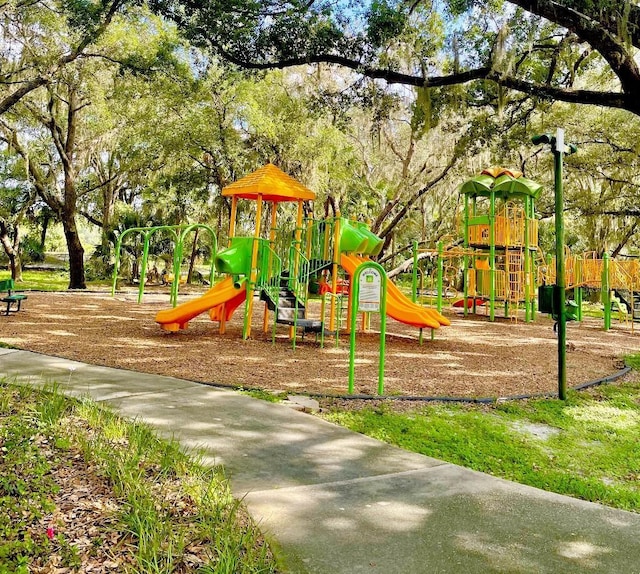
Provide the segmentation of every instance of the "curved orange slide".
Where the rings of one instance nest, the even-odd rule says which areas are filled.
[[[188,322],[198,315],[206,311],[210,311],[211,317],[221,317],[223,305],[230,302],[229,309],[226,309],[226,313],[229,317],[246,296],[246,285],[235,287],[233,277],[229,276],[200,297],[186,302],[171,309],[164,310],[157,313],[155,320],[166,331],[176,331],[188,328]]]
[[[426,328],[437,329],[442,325],[446,326],[450,325],[450,321],[435,310],[426,308],[414,303],[404,295],[392,281],[387,281],[387,315],[398,321],[420,328]],[[349,275],[353,275],[357,266],[368,260],[353,255],[341,254],[341,265]]]

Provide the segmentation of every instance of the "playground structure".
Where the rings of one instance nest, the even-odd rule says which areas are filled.
[[[606,331],[611,328],[612,312],[616,307],[623,319],[630,318],[633,330],[633,323],[640,320],[640,261],[635,259],[629,260],[620,260],[612,259],[605,253],[602,257],[598,257],[592,252],[579,255],[574,255],[566,248],[565,253],[565,282],[567,290],[573,290],[573,298],[576,308],[576,319],[581,320],[582,294],[583,288],[599,290],[604,312],[604,327]],[[555,259],[549,258],[547,264],[539,268],[539,284],[544,285],[551,285],[555,283],[556,277]]]
[[[542,190],[542,186],[531,180],[524,178],[520,172],[494,168],[484,172],[462,184],[461,193],[464,197],[464,249],[471,250],[471,255],[463,255],[463,300],[480,298],[488,301],[488,311],[491,321],[495,316],[495,302],[500,301],[504,302],[505,316],[509,316],[510,308],[516,309],[521,302],[525,306],[525,321],[531,321],[535,315],[535,258],[538,248],[538,222],[535,216],[535,202]]]
[[[419,261],[423,255],[433,260],[431,287],[437,298],[436,308],[441,312],[447,295],[461,296],[452,305],[464,308],[465,315],[469,312],[477,313],[477,306],[485,306],[491,321],[495,319],[495,303],[504,303],[504,315],[517,317],[518,309],[524,307],[525,322],[534,321],[536,311],[555,315],[553,286],[556,282],[556,258],[544,256],[538,245],[538,221],[535,217],[535,202],[542,189],[540,185],[523,177],[521,173],[500,168],[491,168],[461,185],[461,193],[464,197],[464,225],[463,246],[454,245],[446,246],[441,240],[435,249],[418,249],[416,242],[413,248],[413,294],[416,301],[418,290]],[[592,253],[575,256],[565,247],[565,289],[573,291],[573,300],[568,302],[568,320],[582,320],[583,288],[600,290],[604,313],[604,328],[610,330],[612,313],[617,308],[622,317],[640,321],[640,260],[613,260],[606,254],[599,258]],[[420,291],[424,291],[424,272],[420,277]],[[536,289],[538,306],[536,310]]]
[[[226,323],[244,302],[243,339],[251,337],[254,293],[265,303],[262,326],[264,333],[269,332],[270,312],[273,317],[272,336],[275,340],[276,324],[287,325],[295,347],[296,331],[338,334],[344,287],[343,272],[351,277],[382,248],[382,240],[370,231],[364,223],[349,221],[339,215],[318,220],[304,216],[304,203],[316,199],[314,193],[270,163],[223,189],[222,196],[232,197],[228,248],[218,253],[214,261],[218,272],[228,276],[201,297],[173,308],[161,311],[156,316],[156,321],[167,331],[186,329],[190,320],[207,311],[211,320],[219,322],[219,333],[225,333]],[[436,329],[451,322],[437,312],[414,303],[389,281],[386,288],[386,313],[392,318],[420,329]],[[235,236],[237,209],[239,200],[255,201],[255,228],[252,236]],[[277,219],[279,203],[293,203],[297,205],[296,220],[294,229],[279,228]],[[324,285],[320,318],[309,317],[308,302],[310,287]],[[269,228],[263,231],[262,222],[269,211]],[[347,317],[351,317],[351,298],[347,298]],[[346,329],[351,330],[352,326],[349,321]]]
[[[541,258],[538,243],[538,222],[535,216],[535,202],[542,190],[542,186],[533,181],[523,177],[522,173],[501,168],[490,168],[464,183],[460,191],[464,199],[464,225],[463,246],[446,246],[440,241],[436,249],[419,250],[414,245],[414,262],[418,259],[420,252],[436,258],[436,275],[437,309],[442,312],[443,302],[447,289],[453,289],[457,294],[456,275],[461,270],[462,298],[460,302],[466,315],[470,310],[475,314],[478,305],[486,305],[490,320],[495,320],[496,303],[503,302],[506,317],[524,304],[526,322],[535,319],[535,294],[536,265]],[[413,265],[413,291],[417,292],[417,265]]]
[[[182,260],[184,256],[184,242],[191,232],[195,232],[194,243],[197,239],[199,230],[204,230],[209,236],[211,243],[211,262],[209,274],[209,283],[212,284],[215,272],[214,259],[217,249],[217,242],[215,234],[212,228],[203,224],[191,224],[187,225],[140,227],[128,228],[119,236],[116,246],[111,295],[114,296],[116,288],[124,240],[129,236],[142,236],[143,242],[143,249],[141,261],[138,297],[138,303],[142,302],[147,277],[150,245],[152,237],[156,234],[166,234],[173,240],[172,275],[170,297],[171,304],[176,306],[180,281]]]

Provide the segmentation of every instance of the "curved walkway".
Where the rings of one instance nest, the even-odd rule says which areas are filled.
[[[640,574],[640,515],[541,491],[402,450],[352,432],[280,404],[272,404],[229,391],[173,378],[94,366],[18,350],[0,349],[0,376],[25,384],[41,385],[55,380],[65,393],[106,403],[125,416],[148,422],[163,435],[177,438],[185,447],[202,449],[207,463],[224,465],[236,496],[243,498],[251,515],[282,551],[288,572],[319,574],[354,574],[364,572],[391,574],[442,573],[582,573]]]

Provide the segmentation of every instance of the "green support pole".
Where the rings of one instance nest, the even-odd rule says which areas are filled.
[[[114,298],[117,284],[117,277],[120,261],[120,252],[122,244],[122,236],[121,234],[117,241],[116,246],[114,269],[112,279],[112,283],[111,296]]]
[[[467,304],[468,299],[469,259],[466,254],[469,248],[469,197],[465,193],[464,200],[464,236],[463,243],[465,254],[463,257],[463,302],[464,316],[466,317],[468,313]],[[476,290],[477,288],[477,274],[476,276]],[[475,303],[475,296],[474,301]]]
[[[143,299],[145,283],[146,283],[146,275],[148,263],[149,245],[150,241],[151,231],[144,232],[143,252],[141,265],[138,298],[138,303],[141,303]]]
[[[443,291],[444,269],[444,259],[443,255],[444,251],[444,246],[442,241],[439,241],[437,245],[438,256],[437,263],[437,281],[438,285],[437,296],[437,308],[438,312],[442,312],[443,304]]]
[[[418,242],[413,240],[412,246],[413,256],[412,279],[412,300],[415,304],[417,300],[417,285],[418,263]]]
[[[356,328],[357,313],[354,309],[356,306],[357,295],[355,287],[355,280],[353,285],[351,287],[351,294],[352,300],[350,310],[351,312],[349,320],[351,322],[350,339],[350,355],[349,368],[348,391],[350,395],[354,393],[355,383],[355,358],[356,336],[357,326]]]
[[[575,264],[575,282],[576,286],[574,288],[574,299],[577,306],[577,320],[582,322],[582,289],[580,286],[582,282],[583,278],[583,269],[582,264],[583,262],[581,257],[576,257]]]
[[[601,298],[604,309],[604,330],[607,331],[611,328],[611,292],[609,277],[609,254],[605,253],[603,256],[603,267],[601,283]]]
[[[564,243],[563,198],[563,184],[562,180],[563,174],[564,134],[563,130],[557,129],[554,153],[554,162],[555,218],[556,246],[556,287],[557,291],[556,306],[558,317],[558,393],[561,400],[566,400],[566,320],[565,297],[565,276]]]
[[[382,396],[384,393],[384,373],[385,363],[386,341],[386,311],[387,277],[383,269],[383,279],[382,294],[381,309],[380,328],[381,332],[380,336],[379,357],[378,380],[378,395]]]
[[[496,203],[495,194],[492,190],[490,198],[490,232],[490,282],[489,286],[491,303],[490,304],[490,320],[495,321],[495,313],[497,289],[497,262],[495,244],[495,221]]]
[[[466,317],[468,313],[467,305],[466,303],[469,298],[469,258],[466,253],[469,249],[469,196],[465,193],[464,200],[464,238],[462,244],[464,247],[464,254],[462,257],[462,299],[465,303],[461,306],[464,310],[464,316]],[[438,314],[442,311],[439,307]],[[478,279],[476,276],[476,282]]]
[[[180,277],[180,271],[182,262],[183,252],[183,247],[179,240],[174,249],[173,274],[174,276],[171,288],[170,295],[170,299],[171,305],[175,307],[177,304],[179,287]]]
[[[530,227],[529,210],[529,197],[525,197],[524,202],[524,213],[525,217],[524,226],[524,250],[524,279],[523,283],[524,291],[525,317],[525,322],[531,322],[531,309],[530,305],[531,301],[531,269],[530,252],[529,231]]]
[[[558,318],[557,325],[558,349],[558,395],[561,400],[566,400],[566,337],[565,276],[564,245],[563,196],[563,158],[566,153],[574,153],[578,149],[573,145],[565,146],[563,129],[558,128],[555,137],[549,134],[532,137],[533,144],[550,144],[554,157],[555,222],[556,240],[555,248],[556,254],[556,282],[554,296],[554,307]]]
[[[531,271],[531,284],[533,285],[531,301],[531,318],[533,322],[536,318],[536,311],[537,313],[536,304],[536,284],[537,270],[535,264],[535,260],[533,251],[529,254],[531,263],[530,265]],[[535,219],[535,202],[533,198],[529,198],[530,200],[530,217],[532,221]],[[534,247],[538,248],[539,239]]]

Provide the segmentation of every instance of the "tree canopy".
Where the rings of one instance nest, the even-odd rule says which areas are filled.
[[[331,206],[370,225],[385,241],[381,262],[390,263],[416,239],[426,245],[445,237],[458,238],[459,184],[491,164],[513,167],[546,185],[538,204],[543,242],[552,243],[553,196],[552,156],[531,145],[531,136],[562,125],[581,152],[568,159],[566,198],[569,245],[579,251],[638,254],[640,142],[640,90],[637,84],[638,2],[594,0],[573,1],[385,0],[227,1],[151,0],[155,15],[139,0],[11,0],[0,5],[0,64],[0,168],[6,183],[0,188],[0,243],[18,272],[21,238],[26,237],[44,247],[49,221],[61,222],[72,268],[70,287],[84,287],[84,261],[90,274],[108,271],[117,234],[132,226],[205,222],[216,227],[223,245],[231,206],[220,189],[267,162],[272,162],[317,192],[316,217]],[[249,232],[254,224],[252,208],[238,208],[238,231]],[[293,211],[280,219],[284,226],[296,220]],[[86,245],[87,226],[97,246]],[[48,204],[40,219],[31,216]],[[576,103],[602,104],[579,108]]]
[[[445,0],[374,0],[364,3],[347,0],[272,0],[260,2],[253,0],[151,0],[155,9],[178,24],[191,41],[242,67],[261,70],[322,62],[347,67],[367,77],[385,80],[389,83],[426,87],[437,87],[476,82],[486,82],[541,98],[618,108],[640,114],[640,71],[634,55],[640,46],[640,5],[634,0]]]

